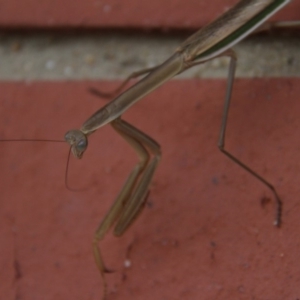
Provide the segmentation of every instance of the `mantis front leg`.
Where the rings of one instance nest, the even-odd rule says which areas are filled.
[[[98,244],[98,242],[102,240],[109,229],[116,223],[115,228],[113,232],[115,236],[120,236],[124,233],[137,217],[142,210],[146,201],[148,193],[148,189],[161,156],[160,147],[154,140],[125,121],[119,118],[111,122],[112,127],[127,141],[138,154],[140,161],[136,165],[128,177],[121,191],[117,197],[113,205],[95,232],[93,243],[93,251],[97,266],[103,279],[104,291],[103,299],[106,299],[107,289],[105,274],[110,271],[105,267]],[[150,154],[154,155],[153,156],[152,160]]]

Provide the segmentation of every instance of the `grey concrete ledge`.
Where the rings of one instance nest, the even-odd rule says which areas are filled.
[[[156,65],[162,62],[172,54],[174,50],[185,38],[184,36],[155,35],[139,34],[110,34],[106,33],[72,34],[58,34],[44,33],[32,34],[0,33],[0,80],[59,80],[104,79],[109,80],[125,78],[131,72]],[[237,77],[257,77],[300,76],[300,36],[264,35],[249,38],[235,47],[239,59],[238,64]],[[220,78],[227,76],[228,58],[219,58],[195,68],[179,76],[183,78]]]

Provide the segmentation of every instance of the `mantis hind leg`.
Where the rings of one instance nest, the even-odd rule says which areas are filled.
[[[104,292],[103,293],[103,299],[106,299],[107,289],[105,274],[110,272],[105,265],[98,244],[113,225],[117,223],[114,231],[114,235],[121,236],[137,217],[142,210],[146,201],[148,193],[148,189],[160,158],[160,146],[148,136],[120,118],[111,122],[112,127],[130,144],[137,153],[140,160],[133,169],[127,179],[121,191],[107,214],[96,230],[93,241],[93,251],[95,260],[103,281]],[[150,152],[154,156],[151,160]]]
[[[223,54],[230,57],[230,63],[228,77],[227,90],[226,92],[224,108],[218,145],[220,151],[245,170],[260,181],[271,190],[274,195],[276,201],[277,207],[275,220],[274,225],[279,227],[281,223],[282,202],[276,190],[273,185],[245,164],[238,159],[228,151],[225,148],[225,136],[226,128],[231,97],[235,71],[236,67],[236,61],[237,61],[235,53],[231,50]]]

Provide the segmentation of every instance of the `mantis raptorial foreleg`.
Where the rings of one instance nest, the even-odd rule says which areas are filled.
[[[160,159],[160,146],[151,138],[128,123],[119,118],[111,122],[112,127],[122,136],[137,153],[140,160],[129,175],[122,189],[111,208],[95,232],[93,243],[93,250],[96,262],[104,282],[105,290],[106,295],[106,282],[104,274],[109,271],[104,264],[98,244],[103,238],[109,229],[116,223],[117,223],[114,230],[114,236],[121,236],[137,217],[140,212],[141,212],[146,200],[149,186],[156,168]],[[154,156],[151,160],[150,152]]]
[[[131,141],[135,140],[149,149],[153,157],[148,164],[141,173],[139,181],[129,200],[124,207],[119,220],[116,225],[114,232],[115,235],[118,236],[122,235],[130,225],[140,211],[140,209],[143,204],[148,192],[149,185],[152,179],[154,173],[159,162],[161,155],[160,147],[158,143],[144,133],[140,131],[128,123],[120,119],[118,119],[112,122],[112,126],[125,138],[134,149],[136,149],[136,145]]]

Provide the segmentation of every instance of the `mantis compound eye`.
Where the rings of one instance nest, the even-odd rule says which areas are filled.
[[[76,143],[74,143],[72,147],[72,151],[75,157],[80,159],[85,151],[87,147],[88,143],[87,139],[85,135],[80,135],[82,136],[77,136]]]
[[[82,139],[77,143],[76,147],[79,152],[81,152],[85,151],[86,147],[87,149],[88,142],[87,144],[87,139]]]

